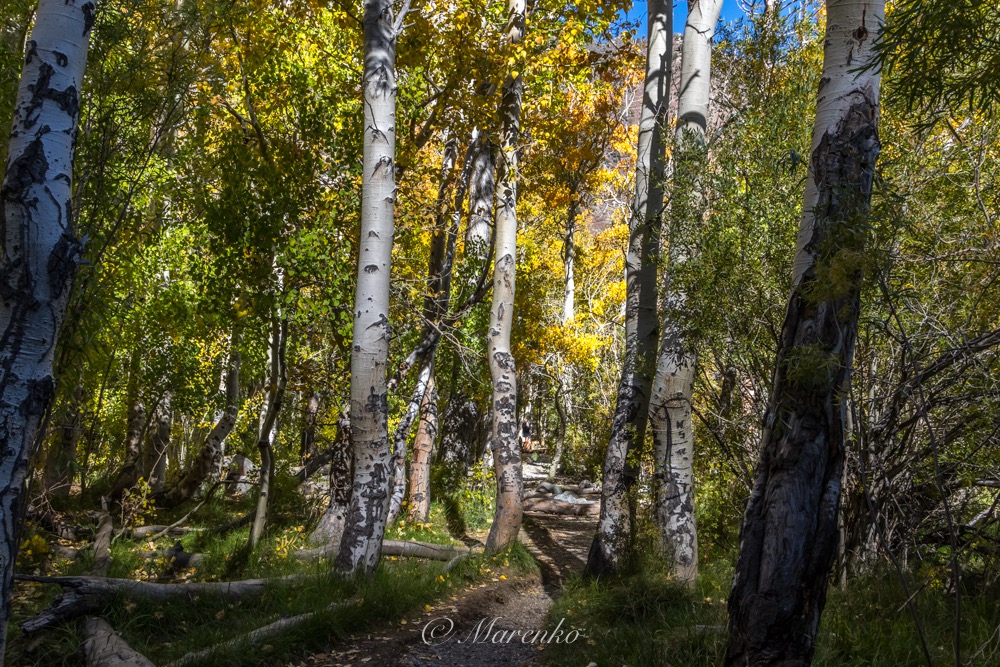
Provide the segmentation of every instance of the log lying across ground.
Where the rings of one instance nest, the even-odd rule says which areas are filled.
[[[156,667],[150,660],[130,647],[105,619],[87,616],[83,621],[83,632],[84,636],[83,651],[87,667]]]
[[[167,664],[165,667],[184,667],[188,665],[205,663],[217,650],[239,648],[260,644],[266,640],[298,627],[316,616],[318,612],[309,612],[291,617],[283,618],[234,639],[223,642],[204,650],[189,653],[177,660]],[[324,611],[328,612],[358,604],[357,600],[330,604]]]
[[[550,497],[529,496],[523,500],[524,512],[540,512],[563,515],[576,516],[598,516],[600,512],[600,503],[574,503],[557,500]]]
[[[175,537],[184,535],[193,532],[199,532],[205,530],[201,528],[193,528],[173,525],[169,526],[165,525],[149,525],[136,528],[126,532],[128,536],[135,539],[143,539],[161,533]]]
[[[273,579],[256,579],[227,582],[160,583],[98,577],[51,577],[28,575],[15,575],[16,580],[59,584],[63,589],[63,593],[57,596],[49,607],[36,616],[21,622],[23,632],[30,634],[80,616],[99,612],[120,594],[157,600],[164,600],[201,595],[222,597],[234,600],[247,596],[263,594],[272,584],[304,579],[306,575],[294,575]]]
[[[413,541],[384,540],[382,546],[382,556],[398,556],[450,561],[458,556],[467,556],[472,554],[474,550],[464,546],[453,546]],[[311,549],[305,549],[295,552],[294,556],[301,560],[312,560],[325,557],[332,558],[336,556],[336,552],[326,547]]]

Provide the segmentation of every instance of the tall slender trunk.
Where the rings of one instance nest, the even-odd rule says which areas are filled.
[[[563,252],[564,268],[564,288],[563,311],[562,319],[564,325],[572,323],[575,318],[575,275],[574,271],[575,257],[575,235],[579,204],[579,199],[574,187],[570,193],[571,200],[568,208]]]
[[[414,521],[425,522],[429,519],[430,503],[430,466],[431,456],[438,429],[437,394],[433,370],[420,408],[420,418],[413,448],[413,461],[411,467],[409,487],[409,518]]]
[[[147,422],[146,410],[140,392],[140,373],[142,356],[138,350],[132,351],[126,391],[127,408],[123,463],[111,486],[110,495],[117,498],[126,489],[136,484],[142,472],[142,441]]]
[[[468,270],[466,278],[473,287],[488,258],[493,216],[493,206],[495,191],[495,180],[496,162],[492,142],[478,129],[474,130],[470,148],[472,152],[469,185],[469,217],[465,236],[464,259]]]
[[[559,473],[565,449],[568,426],[568,417],[572,410],[570,386],[570,378],[568,370],[564,370],[559,385],[556,390],[554,403],[559,421],[555,451],[549,469],[547,477],[551,481]]]
[[[808,665],[812,658],[831,567],[836,555],[848,388],[857,331],[869,209],[879,145],[878,129],[879,68],[861,69],[874,58],[874,43],[884,20],[884,0],[858,3],[853,0],[828,0],[823,75],[819,91],[809,168],[792,277],[792,289],[782,329],[757,469],[741,532],[740,550],[729,600],[729,638],[726,666],[774,664]]]
[[[154,493],[161,491],[164,487],[166,475],[167,451],[171,440],[172,424],[171,392],[167,390],[161,398],[154,411],[152,427],[148,434],[147,445],[143,454],[143,476]]]
[[[364,132],[362,200],[359,258],[354,316],[351,364],[351,429],[354,451],[354,478],[350,509],[335,568],[342,573],[358,572],[373,573],[379,561],[388,508],[392,458],[387,426],[386,368],[390,330],[388,317],[391,255],[394,226],[395,177],[394,167],[396,91],[395,62],[397,28],[393,21],[392,3],[388,0],[366,0],[364,4]]]
[[[268,366],[267,389],[260,413],[257,444],[261,459],[259,488],[256,509],[247,547],[252,551],[262,538],[267,526],[268,513],[274,474],[274,441],[277,428],[277,422],[284,398],[287,382],[286,354],[288,330],[288,320],[275,311],[271,319],[267,362]]]
[[[53,357],[81,247],[73,233],[72,196],[73,156],[80,110],[80,93],[96,3],[90,0],[68,5],[62,0],[40,0],[26,52],[15,104],[6,168],[0,188],[0,238],[2,242],[0,323],[0,459],[0,661],[5,651],[13,569],[19,544],[23,488],[30,459],[41,434],[42,423],[54,395]]]
[[[658,325],[656,271],[665,169],[664,127],[669,99],[672,50],[672,4],[662,0],[648,0],[648,31],[646,70],[638,140],[635,199],[629,224],[630,236],[626,258],[625,353],[603,473],[600,521],[588,558],[586,574],[596,576],[616,570],[631,550],[634,516],[630,495],[638,473],[637,457],[645,437],[651,383],[655,368]]]
[[[300,447],[300,464],[305,465],[307,461],[317,455],[315,441],[317,420],[321,399],[319,392],[313,391],[308,394],[303,420]]]
[[[434,360],[441,336],[438,326],[449,309],[452,271],[456,245],[455,241],[459,219],[450,215],[448,194],[457,157],[457,141],[451,140],[446,142],[437,197],[435,224],[429,255],[427,289],[423,309],[423,315],[426,322],[423,334],[423,341],[418,347],[422,352],[421,367],[415,387],[405,412],[397,427],[394,437],[394,464],[393,489],[387,522],[391,524],[397,517],[406,494],[406,443],[430,385]]]
[[[697,575],[697,535],[694,504],[694,443],[692,417],[693,389],[697,357],[687,335],[689,294],[675,277],[694,256],[695,241],[706,213],[707,201],[702,182],[705,165],[705,138],[709,114],[712,42],[722,6],[722,0],[689,0],[683,43],[672,195],[669,217],[669,260],[663,275],[664,295],[664,317],[649,412],[654,445],[654,478],[655,518],[660,534],[661,549],[671,558],[674,573],[679,580],[692,583]]]
[[[235,426],[240,407],[239,376],[241,357],[239,349],[239,331],[235,328],[231,335],[229,359],[220,384],[220,390],[225,391],[226,401],[224,409],[217,413],[214,426],[205,438],[203,445],[198,455],[181,477],[177,484],[156,499],[159,505],[173,507],[193,496],[201,485],[218,469],[223,455],[224,442]]]
[[[502,152],[498,176],[499,194],[496,211],[494,284],[487,343],[488,362],[493,383],[491,439],[497,483],[496,512],[486,543],[486,551],[498,551],[517,539],[523,514],[523,483],[521,465],[521,445],[518,435],[517,410],[517,383],[514,357],[511,352],[511,335],[515,289],[516,238],[517,228],[518,142],[520,134],[520,118],[524,85],[521,71],[508,72],[504,82],[501,106]],[[525,0],[508,0],[507,48],[511,53],[522,40],[526,28]]]
[[[50,498],[66,499],[69,495],[73,480],[73,469],[77,459],[77,450],[83,427],[83,385],[78,383],[74,387],[70,396],[66,399],[58,422],[56,436],[50,444],[46,453],[41,485]]]

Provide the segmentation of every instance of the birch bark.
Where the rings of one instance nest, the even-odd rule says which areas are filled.
[[[521,454],[516,409],[517,386],[515,364],[510,344],[515,290],[515,268],[517,223],[518,147],[524,80],[520,71],[511,71],[506,75],[501,105],[502,151],[498,180],[499,187],[495,228],[495,258],[493,292],[487,343],[488,363],[493,384],[491,437],[497,483],[496,512],[486,543],[486,551],[498,551],[516,540],[523,516]],[[525,0],[508,0],[508,21],[506,39],[510,51],[523,40],[526,22]]]
[[[43,418],[51,402],[55,385],[51,372],[55,348],[81,249],[73,230],[72,192],[73,160],[80,110],[80,96],[90,36],[97,4],[90,0],[68,4],[62,0],[40,0],[27,47],[16,99],[6,165],[0,193],[0,239],[3,245],[0,267],[0,405],[0,661],[5,649],[13,569],[19,544],[23,488],[29,462],[38,441]]]
[[[396,91],[395,58],[398,26],[394,25],[392,5],[388,0],[366,0],[364,4],[363,30],[364,36],[364,128],[361,236],[355,301],[351,363],[351,397],[350,416],[354,455],[354,477],[350,507],[335,567],[342,573],[360,572],[373,573],[379,561],[386,523],[392,474],[392,454],[388,433],[388,411],[386,393],[386,368],[390,330],[388,317],[391,255],[394,230],[395,175],[394,169]]]
[[[697,577],[697,534],[694,503],[694,469],[692,406],[696,354],[685,334],[689,295],[674,277],[697,254],[697,238],[707,210],[707,200],[703,182],[710,97],[712,41],[722,6],[722,0],[689,0],[683,43],[673,185],[669,218],[668,250],[669,260],[664,272],[664,315],[649,413],[654,445],[654,477],[655,519],[660,532],[661,548],[671,558],[674,572],[679,580],[690,583]]]
[[[648,0],[646,72],[638,138],[635,198],[629,225],[630,235],[626,258],[625,353],[610,437],[603,470],[600,522],[588,558],[586,574],[596,576],[613,571],[621,565],[631,547],[634,518],[628,499],[639,470],[635,458],[645,437],[651,384],[655,368],[658,325],[656,267],[659,244],[658,238],[663,205],[663,184],[665,172],[665,145],[663,140],[670,87],[672,50],[672,5],[665,0]]]
[[[828,0],[823,74],[818,93],[816,118],[789,302],[779,344],[773,388],[765,418],[761,452],[741,532],[740,549],[729,600],[729,641],[725,664],[731,666],[772,664],[808,665],[812,658],[829,576],[836,553],[841,485],[844,459],[847,392],[857,332],[869,210],[879,145],[878,130],[879,68],[863,69],[875,56],[873,47],[884,20],[884,1]]]

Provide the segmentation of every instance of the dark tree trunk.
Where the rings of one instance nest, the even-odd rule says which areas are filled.
[[[351,498],[351,486],[353,474],[353,455],[351,443],[349,416],[345,410],[338,421],[336,439],[331,450],[331,460],[329,477],[330,489],[330,501],[327,509],[309,539],[312,544],[323,545],[323,548],[333,553],[337,552],[343,534]]]
[[[78,445],[83,428],[83,385],[77,384],[74,388],[71,396],[67,398],[57,423],[57,433],[46,454],[43,476],[43,487],[50,498],[64,499],[69,496],[73,481],[73,467],[76,462]]]
[[[857,332],[869,208],[879,144],[877,128],[879,69],[859,70],[873,58],[872,43],[884,17],[884,4],[829,0],[824,68],[791,292],[781,337],[757,470],[741,533],[740,550],[729,600],[729,642],[725,664],[734,667],[765,665],[807,666],[811,661],[831,567],[837,552],[838,519],[844,458],[847,393]]]
[[[317,455],[315,443],[317,420],[321,399],[320,393],[314,391],[309,394],[303,419],[300,449],[300,464],[305,465],[307,461]]]
[[[167,456],[167,449],[170,443],[172,426],[171,394],[168,390],[161,398],[154,412],[152,428],[149,432],[148,442],[144,452],[142,469],[144,477],[154,493],[162,491],[165,483]]]

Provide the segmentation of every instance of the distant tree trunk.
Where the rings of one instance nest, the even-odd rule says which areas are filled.
[[[240,407],[239,376],[241,357],[239,349],[239,332],[235,329],[231,335],[229,360],[222,378],[220,389],[225,392],[226,400],[224,409],[216,414],[215,424],[208,434],[198,455],[174,487],[157,497],[158,504],[167,507],[176,506],[194,495],[201,486],[218,468],[223,455],[224,442],[235,426]]]
[[[317,455],[315,441],[317,420],[321,399],[319,392],[313,391],[308,396],[303,421],[300,450],[300,464],[305,465],[307,461]]]
[[[286,355],[288,328],[288,320],[276,312],[271,318],[271,331],[269,336],[267,388],[261,410],[259,421],[257,446],[261,456],[260,477],[257,504],[248,544],[248,548],[252,551],[256,546],[266,530],[271,491],[274,475],[274,442],[278,417],[283,403],[287,380]]]
[[[587,575],[596,576],[612,572],[619,567],[631,548],[634,518],[629,497],[637,476],[638,466],[635,460],[645,437],[651,383],[655,367],[658,325],[656,272],[665,170],[664,126],[669,99],[672,50],[672,4],[662,0],[648,0],[646,73],[638,139],[635,200],[629,224],[630,238],[626,258],[625,353],[610,437],[603,470],[601,511],[597,534],[591,547],[586,568]]]
[[[517,218],[518,144],[520,133],[520,119],[524,84],[522,72],[512,70],[506,76],[500,110],[502,127],[502,152],[498,180],[500,190],[496,210],[494,283],[487,344],[488,362],[493,383],[491,440],[497,483],[496,513],[486,542],[486,551],[498,551],[516,540],[523,515],[523,483],[521,465],[521,445],[518,435],[517,410],[517,377],[510,342],[514,307]],[[509,51],[522,41],[525,30],[525,0],[508,0],[508,22],[506,35]]]
[[[579,201],[575,188],[570,193],[571,201],[568,209],[563,251],[564,269],[564,281],[563,320],[564,324],[572,323],[575,318],[575,277],[574,273],[575,253],[575,242],[576,220],[578,215]]]
[[[162,490],[165,484],[166,470],[166,459],[167,449],[170,443],[172,428],[171,392],[167,390],[161,398],[154,411],[152,424],[148,434],[147,445],[144,452],[142,469],[144,477],[154,493]]]
[[[569,373],[564,371],[559,385],[556,390],[554,403],[559,421],[559,425],[556,440],[556,446],[547,476],[550,481],[554,479],[560,470],[565,449],[568,426],[568,416],[572,409],[569,387]]]
[[[142,472],[142,441],[147,422],[146,411],[140,393],[140,381],[141,353],[137,350],[132,352],[128,379],[126,389],[127,410],[124,449],[124,461],[111,486],[110,495],[118,498],[124,490],[135,485]]]
[[[430,246],[427,288],[423,309],[425,324],[422,342],[419,346],[421,366],[417,381],[406,410],[397,427],[394,437],[394,482],[387,523],[391,524],[397,517],[406,494],[406,443],[432,380],[433,365],[440,338],[439,324],[449,309],[452,273],[456,244],[457,226],[459,219],[449,215],[448,191],[453,180],[453,173],[457,157],[457,141],[446,141],[437,198],[434,234]]]
[[[80,96],[88,44],[97,4],[90,0],[68,5],[62,0],[40,0],[23,64],[7,151],[7,162],[0,192],[0,238],[2,242],[0,320],[0,475],[0,661],[4,655],[13,569],[19,545],[23,486],[44,419],[56,387],[52,375],[53,357],[81,247],[73,233],[72,196],[72,169],[81,101]]]
[[[694,506],[694,443],[692,417],[693,388],[697,359],[687,336],[688,293],[675,277],[693,257],[697,236],[706,213],[707,201],[702,183],[706,149],[705,138],[709,114],[712,42],[722,6],[722,0],[689,0],[683,44],[673,184],[669,221],[669,260],[663,276],[664,316],[649,412],[654,444],[654,479],[655,517],[660,533],[661,549],[671,558],[674,572],[679,580],[692,584],[697,575],[697,535]]]
[[[879,68],[861,69],[875,57],[873,47],[884,20],[884,1],[857,3],[850,0],[828,0],[824,63],[789,302],[779,344],[773,387],[767,410],[758,465],[741,532],[740,550],[729,600],[729,642],[725,665],[808,665],[812,658],[831,567],[837,551],[838,518],[844,457],[847,390],[857,333],[870,201],[879,146],[878,131]]]
[[[83,427],[83,384],[76,384],[70,396],[66,400],[57,423],[56,437],[50,445],[46,454],[42,478],[42,484],[46,494],[53,498],[64,499],[69,496],[73,480],[73,467],[77,460],[77,450]]]
[[[350,510],[335,567],[341,573],[360,572],[373,573],[378,563],[386,525],[392,469],[392,455],[387,426],[386,368],[390,330],[388,317],[391,255],[394,230],[393,218],[395,194],[394,161],[396,92],[395,59],[397,28],[393,22],[392,3],[388,0],[365,0],[363,24],[364,42],[364,132],[362,202],[359,258],[354,316],[351,364],[351,428],[354,451],[354,478]]]
[[[468,268],[467,280],[473,287],[488,258],[493,216],[496,162],[492,142],[478,130],[474,130],[471,148],[472,152],[469,185],[469,217],[466,229],[464,254],[465,264]]]
[[[330,485],[330,501],[327,509],[309,539],[313,545],[322,545],[331,552],[338,551],[343,534],[351,499],[351,485],[353,473],[353,458],[351,444],[351,425],[346,409],[337,422],[337,434],[332,450],[329,479]]]
[[[413,448],[414,452],[410,475],[409,518],[413,521],[425,522],[429,519],[430,503],[430,467],[431,455],[438,429],[437,416],[437,394],[432,371],[420,408],[420,419]]]

